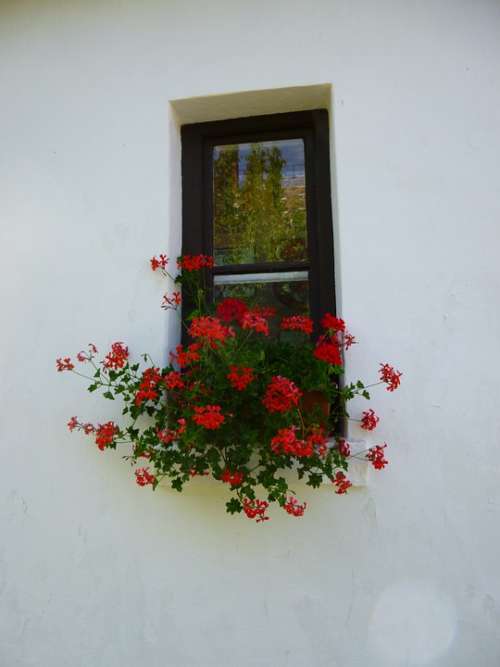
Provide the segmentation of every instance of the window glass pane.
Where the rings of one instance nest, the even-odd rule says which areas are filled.
[[[298,281],[262,282],[253,282],[233,284],[215,284],[214,289],[216,302],[224,298],[233,297],[244,299],[251,306],[263,306],[275,308],[278,317],[293,314],[308,314],[309,309],[308,298],[308,280]]]
[[[213,150],[213,175],[214,254],[217,265],[265,262],[306,260],[307,256],[304,143],[302,139],[291,139],[232,145],[216,146]]]

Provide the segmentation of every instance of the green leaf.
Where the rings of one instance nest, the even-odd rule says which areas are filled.
[[[172,488],[180,492],[182,491],[183,485],[182,481],[180,478],[176,478],[172,480],[171,485]]]
[[[114,400],[114,397],[111,391],[107,391],[103,393],[103,397],[108,399],[110,400]]]
[[[240,501],[236,498],[232,498],[227,502],[226,503],[226,511],[231,514],[240,513],[242,510],[242,505]]]
[[[318,488],[321,484],[323,479],[323,475],[316,473],[311,473],[307,482],[307,486],[308,485],[314,488]]]
[[[94,392],[98,387],[98,385],[97,383],[93,383],[88,387],[88,391],[90,392]]]

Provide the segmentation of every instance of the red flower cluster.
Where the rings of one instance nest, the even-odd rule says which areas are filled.
[[[198,343],[193,343],[188,346],[185,351],[182,345],[177,345],[175,353],[170,353],[170,357],[173,363],[177,363],[180,368],[183,368],[192,364],[200,360],[200,356],[199,351],[202,346]]]
[[[354,336],[348,332],[344,332],[344,346],[347,351],[351,346],[357,342]]]
[[[159,396],[159,392],[156,390],[157,386],[162,379],[158,368],[148,368],[143,373],[140,385],[135,397],[135,404],[138,406],[149,400],[154,400]]]
[[[177,438],[177,432],[168,428],[164,428],[166,429],[156,431],[156,435],[158,436],[158,440],[164,444],[164,445],[168,445],[172,442]]]
[[[247,517],[251,519],[256,518],[256,522],[262,522],[270,519],[269,517],[264,515],[266,511],[270,504],[266,501],[256,499],[252,500],[245,498],[243,501],[243,510]]]
[[[273,376],[268,386],[262,402],[269,412],[276,412],[285,413],[293,407],[298,405],[299,400],[302,394],[299,388],[290,380],[282,376]]]
[[[67,424],[69,430],[72,431],[76,429],[81,430],[87,435],[94,432],[96,430],[94,426],[90,423],[83,423],[79,422],[76,416],[70,418]]]
[[[234,365],[230,365],[230,373],[227,374],[227,377],[233,387],[239,391],[243,391],[254,379],[253,369],[249,367],[241,367]]]
[[[168,258],[164,254],[160,254],[158,258],[155,255],[150,261],[152,270],[155,271],[159,268],[163,269],[163,271],[166,267],[168,262]]]
[[[242,317],[240,321],[241,327],[244,329],[250,329],[263,334],[268,337],[269,333],[269,325],[267,319],[262,315],[252,311],[247,311]]]
[[[167,373],[163,380],[168,390],[183,389],[185,385],[180,373],[175,371],[170,371],[172,372]]]
[[[98,426],[95,433],[95,440],[98,448],[102,451],[109,445],[113,442],[114,438],[119,432],[118,428],[113,421],[109,421],[106,423]]]
[[[360,424],[361,428],[368,431],[371,431],[375,429],[380,419],[375,413],[372,408],[362,413],[362,418]]]
[[[330,339],[332,341],[345,348],[346,350],[356,343],[355,337],[347,330],[344,320],[336,317],[330,313],[326,313],[321,321],[323,328],[327,330],[327,335]],[[341,365],[341,363],[336,365]]]
[[[142,487],[150,484],[153,485],[157,482],[156,477],[150,473],[148,468],[140,468],[135,471],[136,481],[137,484]]]
[[[381,381],[387,384],[387,391],[391,392],[398,388],[400,384],[400,378],[403,374],[401,372],[397,371],[391,366],[387,363],[383,364],[381,362],[379,372]]]
[[[374,468],[378,470],[383,469],[388,463],[384,456],[384,450],[387,446],[385,442],[383,445],[377,445],[371,448],[366,455],[366,459],[371,462]]]
[[[337,443],[337,447],[339,452],[342,456],[346,458],[350,456],[351,452],[349,443],[343,438],[340,438]]]
[[[74,417],[71,417],[67,424],[69,430],[72,431],[76,428],[80,427],[80,424],[76,416],[72,416]]]
[[[244,479],[244,474],[239,471],[232,471],[226,468],[221,475],[221,481],[228,483],[232,486],[237,486],[241,485]]]
[[[300,504],[295,496],[289,496],[283,507],[287,513],[292,515],[296,517],[303,516],[305,510],[307,506],[307,503]]]
[[[77,360],[80,362],[84,362],[89,361],[93,359],[94,355],[98,353],[98,351],[96,347],[93,343],[89,343],[88,348],[90,348],[88,352],[84,351],[80,351],[77,355]]]
[[[326,453],[328,449],[327,443],[327,439],[324,432],[324,428],[315,428],[307,437],[307,442],[311,444],[314,450],[319,456],[323,457]]]
[[[330,341],[320,340],[317,345],[314,351],[314,355],[317,359],[336,366],[342,366],[342,360],[339,346],[336,342]]]
[[[234,336],[234,331],[229,327],[222,324],[218,318],[210,316],[202,316],[193,319],[188,331],[190,336],[192,337],[208,343],[211,347],[215,347],[218,342],[224,343],[224,342],[228,336]]]
[[[186,430],[186,418],[181,418],[176,421],[180,425],[176,430],[170,429],[158,430],[157,435],[158,439],[164,444],[168,445],[169,444],[180,437]]]
[[[248,310],[246,303],[239,299],[235,298],[226,298],[217,304],[216,311],[217,316],[223,321],[227,323],[234,321],[240,323],[244,315]]]
[[[173,292],[169,297],[168,293],[164,295],[162,300],[161,307],[166,310],[171,309],[176,309],[181,304],[182,300],[181,293],[179,292]]]
[[[340,495],[346,493],[348,489],[352,486],[352,483],[348,480],[346,476],[342,471],[338,471],[335,476],[331,481],[336,488],[335,494],[336,493]]]
[[[197,407],[194,408],[195,414],[192,416],[195,423],[207,429],[212,430],[218,429],[225,420],[224,416],[221,412],[221,406],[217,405],[205,405],[207,406]]]
[[[201,254],[197,255],[186,255],[182,256],[177,259],[177,266],[181,269],[187,271],[193,271],[200,270],[204,268],[213,268],[214,264],[214,260],[213,257]]]
[[[208,470],[206,470],[202,472],[198,472],[195,468],[191,468],[189,472],[189,473],[191,477],[200,476],[209,476],[209,474],[210,474]]]
[[[306,316],[296,315],[294,316],[288,316],[283,318],[279,327],[283,330],[301,331],[309,335],[313,332],[313,323],[312,319]]]
[[[105,358],[103,363],[106,368],[116,370],[124,367],[127,361],[129,355],[128,348],[121,342],[116,342],[111,345],[111,350]]]
[[[64,358],[58,358],[56,361],[56,367],[58,372],[66,371],[70,371],[74,369],[74,365],[71,361],[71,357],[66,357]]]
[[[336,317],[330,313],[326,313],[322,318],[321,323],[324,329],[334,332],[338,331],[341,332],[346,332],[346,326],[344,320]]]
[[[278,431],[277,435],[272,438],[271,443],[271,449],[276,454],[286,454],[299,457],[311,457],[314,453],[314,441],[310,438],[304,440],[297,438],[296,431],[296,427],[292,426],[293,427],[283,428]]]
[[[273,318],[276,314],[276,308],[269,306],[253,306],[251,310],[254,314],[258,315],[265,318]]]

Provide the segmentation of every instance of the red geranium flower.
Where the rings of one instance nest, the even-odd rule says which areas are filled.
[[[350,451],[350,446],[348,442],[343,438],[340,438],[337,443],[337,447],[340,454],[344,457],[349,457],[351,452]]]
[[[332,331],[337,331],[344,332],[346,328],[344,320],[336,317],[330,313],[326,313],[323,317],[321,321],[323,328]]]
[[[158,258],[155,255],[150,261],[151,267],[153,271],[155,271],[159,268],[163,269],[163,271],[166,267],[168,262],[168,258],[164,254],[160,254]]]
[[[384,456],[384,450],[387,446],[385,442],[383,445],[377,445],[369,449],[368,453],[366,455],[366,459],[371,462],[374,468],[378,470],[383,469],[388,463]]]
[[[276,314],[276,308],[269,306],[255,306],[251,308],[251,312],[262,317],[267,318],[273,318]]]
[[[150,473],[148,468],[140,468],[135,471],[136,481],[139,486],[154,485],[157,481],[155,476]]]
[[[279,430],[276,436],[273,437],[271,441],[271,448],[275,454],[285,454],[299,457],[299,458],[312,456],[314,453],[314,443],[311,439],[303,440],[296,437],[296,427],[292,426],[293,427],[284,428]]]
[[[63,358],[58,358],[56,361],[56,365],[58,373],[59,372],[66,371],[70,371],[74,369],[74,365],[71,361],[71,357],[67,357]]]
[[[214,347],[218,342],[223,343],[228,336],[234,336],[234,332],[230,327],[224,326],[218,318],[210,316],[202,316],[193,319],[189,328],[189,333],[191,337],[196,338],[208,343],[210,346]]]
[[[387,391],[391,392],[398,388],[400,384],[400,378],[403,374],[401,372],[397,371],[391,366],[387,363],[383,364],[381,362],[379,372],[381,381],[387,384]]]
[[[344,346],[347,351],[352,345],[357,343],[354,336],[348,332],[346,331],[344,334]]]
[[[216,311],[217,316],[223,321],[227,323],[234,321],[240,323],[243,316],[248,310],[248,306],[241,300],[237,298],[226,298],[217,304]]]
[[[178,364],[179,368],[183,368],[192,364],[200,360],[200,356],[199,351],[201,349],[201,345],[198,343],[193,343],[188,346],[185,351],[183,345],[177,345],[175,353],[170,353],[170,357],[173,362]]]
[[[214,264],[214,260],[213,257],[206,255],[200,254],[198,255],[186,255],[182,256],[177,259],[177,266],[181,269],[187,271],[193,271],[200,270],[203,268],[213,268]]]
[[[323,457],[326,453],[328,448],[327,443],[327,439],[323,428],[315,428],[307,437],[307,442],[312,446],[314,450],[319,456]]]
[[[185,418],[181,418],[176,421],[179,425],[177,429],[169,429],[157,430],[157,437],[162,443],[167,445],[179,438],[186,430],[186,426],[187,426]]]
[[[240,322],[242,329],[252,329],[267,336],[269,335],[269,325],[265,317],[252,311],[247,311],[242,317]]]
[[[280,326],[282,330],[290,330],[301,331],[309,335],[313,332],[313,323],[312,319],[306,316],[296,315],[294,316],[288,316],[283,318],[281,322]]]
[[[227,374],[227,378],[228,378],[233,388],[237,389],[239,391],[243,391],[254,379],[253,369],[248,367],[241,367],[234,365],[230,365],[230,373]]]
[[[374,412],[373,409],[368,409],[370,410],[362,412],[362,417],[360,425],[362,429],[366,430],[371,431],[375,429],[380,419]]]
[[[69,430],[72,431],[76,428],[80,426],[80,425],[76,416],[72,416],[74,417],[71,417],[67,424]]]
[[[293,407],[297,406],[302,393],[295,383],[283,376],[273,376],[268,386],[266,392],[262,401],[264,405],[269,412],[278,412],[285,413]]]
[[[170,296],[167,292],[163,297],[161,307],[166,310],[171,309],[176,310],[182,301],[181,293],[175,290]]]
[[[251,519],[256,518],[256,522],[262,522],[270,519],[265,515],[265,513],[269,505],[268,501],[258,500],[259,499],[252,500],[245,498],[243,502],[243,510],[247,517]]]
[[[193,416],[193,420],[197,424],[202,426],[207,429],[212,430],[218,429],[225,420],[224,416],[221,412],[221,406],[217,405],[208,405],[200,407],[196,406],[194,409],[195,413]]]
[[[168,390],[181,389],[185,388],[184,382],[180,373],[175,371],[171,371],[165,376],[163,380]]]
[[[345,494],[352,485],[352,483],[348,480],[346,476],[342,471],[338,471],[335,476],[331,481],[336,487],[335,493],[339,494]]]
[[[290,495],[287,500],[283,506],[286,512],[296,517],[303,516],[305,510],[308,504],[305,502],[302,504],[299,503],[296,497]]]
[[[231,471],[230,469],[226,468],[221,475],[221,481],[229,484],[232,486],[237,486],[241,485],[244,479],[244,474],[239,471]]]
[[[341,356],[340,349],[337,343],[330,341],[320,341],[317,345],[314,351],[314,356],[320,360],[333,365],[340,366],[342,365],[342,360]]]
[[[106,356],[103,363],[106,368],[116,370],[124,367],[127,361],[129,355],[128,348],[121,342],[116,342],[111,345],[111,350]]]
[[[159,397],[159,392],[156,390],[157,386],[162,379],[158,368],[148,368],[143,373],[140,385],[135,397],[135,404],[138,406],[149,400],[154,400]]]
[[[92,360],[95,355],[98,351],[96,347],[93,343],[89,343],[88,348],[90,348],[88,352],[84,351],[80,351],[77,355],[77,360],[80,362],[86,362]]]
[[[99,449],[102,451],[108,446],[113,443],[114,438],[119,432],[118,428],[113,421],[109,421],[106,423],[98,426],[95,437],[96,444],[97,444]]]

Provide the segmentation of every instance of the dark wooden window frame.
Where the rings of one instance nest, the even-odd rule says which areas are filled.
[[[334,256],[329,154],[330,150],[328,112],[324,109],[241,118],[184,125],[181,129],[182,151],[182,254],[213,254],[212,205],[213,192],[212,177],[213,148],[217,145],[245,143],[283,139],[303,138],[305,150],[306,201],[308,246],[308,260],[299,262],[275,262],[240,265],[227,265],[214,268],[212,275],[275,272],[295,270],[308,270],[310,312],[318,332],[320,317],[326,312],[335,312]],[[189,310],[190,304],[183,306]]]

